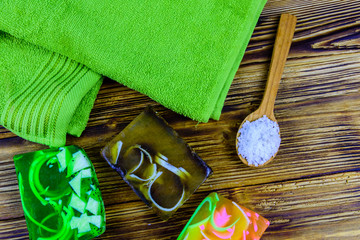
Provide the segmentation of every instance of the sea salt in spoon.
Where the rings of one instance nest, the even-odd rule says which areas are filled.
[[[269,119],[277,123],[277,121],[274,115],[274,106],[277,93],[279,85],[283,72],[285,64],[288,54],[294,33],[296,24],[296,17],[290,14],[282,14],[280,19],[270,65],[267,82],[264,95],[261,103],[258,109],[246,117],[240,126],[236,138],[236,149],[239,157],[243,163],[249,166],[255,166],[249,164],[247,160],[240,154],[239,155],[238,139],[240,135],[240,130],[246,121],[252,122],[266,115]],[[274,155],[264,163],[257,165],[262,166],[268,163],[273,160],[276,155],[277,151]]]

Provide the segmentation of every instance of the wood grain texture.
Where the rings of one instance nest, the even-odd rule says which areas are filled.
[[[197,123],[175,113],[154,102],[147,97],[110,80],[105,81],[93,108],[88,126],[80,138],[68,137],[67,144],[75,144],[84,148],[93,162],[98,176],[106,209],[107,221],[107,231],[98,239],[176,239],[198,204],[208,193],[215,191],[259,213],[270,220],[271,224],[262,239],[360,239],[359,221],[360,217],[360,17],[360,0],[269,0],[261,16],[245,55],[228,94],[220,121],[211,121],[207,123]],[[215,172],[168,222],[163,222],[147,208],[121,178],[108,165],[100,156],[99,152],[106,142],[119,132],[149,104],[153,106]],[[263,94],[280,13],[293,13],[298,19],[296,30],[275,103],[275,114],[280,126],[282,138],[280,149],[275,159],[265,167],[256,169],[245,166],[237,157],[234,144],[237,128],[246,115],[258,108]],[[4,128],[0,128],[0,239],[29,239],[21,205],[12,156],[16,154],[43,149],[47,147],[21,139]]]

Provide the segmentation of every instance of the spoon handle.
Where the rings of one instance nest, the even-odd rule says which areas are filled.
[[[266,87],[263,99],[259,108],[260,112],[268,116],[273,116],[274,105],[279,85],[281,79],[292,40],[294,33],[297,19],[294,15],[288,14],[282,14],[280,20],[278,28],[270,65]]]

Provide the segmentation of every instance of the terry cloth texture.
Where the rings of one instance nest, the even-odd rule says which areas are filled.
[[[0,80],[1,84],[0,93],[0,124],[7,128],[16,134],[28,140],[52,146],[61,146],[65,145],[67,132],[78,137],[85,128],[89,115],[102,81],[102,76],[92,71],[83,65],[64,56],[49,51],[13,37],[5,33],[0,31]]]
[[[207,122],[210,118],[219,119],[229,87],[237,70],[260,14],[267,0],[199,0],[189,1],[151,0],[147,1],[141,0],[101,0],[0,0],[0,30],[49,50],[51,56],[67,61],[65,56],[87,66],[94,71],[147,95],[163,105],[179,113],[198,121]],[[33,102],[33,108],[38,108],[47,102],[44,95],[35,95],[40,103]],[[16,127],[5,122],[5,126],[22,136]],[[68,100],[80,102],[80,96],[74,93]],[[30,95],[23,95],[22,100],[31,103]],[[46,118],[57,119],[55,113],[49,112]],[[82,84],[87,90],[91,89],[91,82]],[[33,73],[24,73],[26,77],[32,76],[32,81],[36,81]],[[40,81],[45,82],[51,80],[50,76]],[[64,76],[63,81],[75,82]],[[57,71],[68,71],[58,66]],[[4,86],[4,78],[0,78],[0,83]],[[21,126],[28,128],[25,120]],[[1,118],[8,119],[10,115],[6,115]],[[88,71],[88,75],[97,75]]]

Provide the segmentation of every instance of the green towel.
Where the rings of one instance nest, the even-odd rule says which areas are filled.
[[[210,118],[219,119],[229,87],[237,70],[260,14],[267,0],[197,0],[191,1],[145,0],[101,0],[0,0],[0,30],[57,53],[61,54],[87,66],[94,71],[147,95],[163,105],[179,113],[198,121],[207,122]],[[73,100],[78,102],[82,96],[72,95]],[[44,101],[40,95],[36,100]],[[90,89],[91,82],[86,87]],[[52,119],[57,116],[49,115]],[[0,79],[2,86],[4,79]]]
[[[89,70],[87,67],[59,54],[51,52],[40,47],[35,46],[22,40],[17,39],[5,33],[0,31],[0,79],[1,83],[0,94],[0,124],[23,138],[36,142],[52,146],[61,146],[65,145],[67,132],[78,137],[85,128],[89,115],[102,81],[101,75]]]

